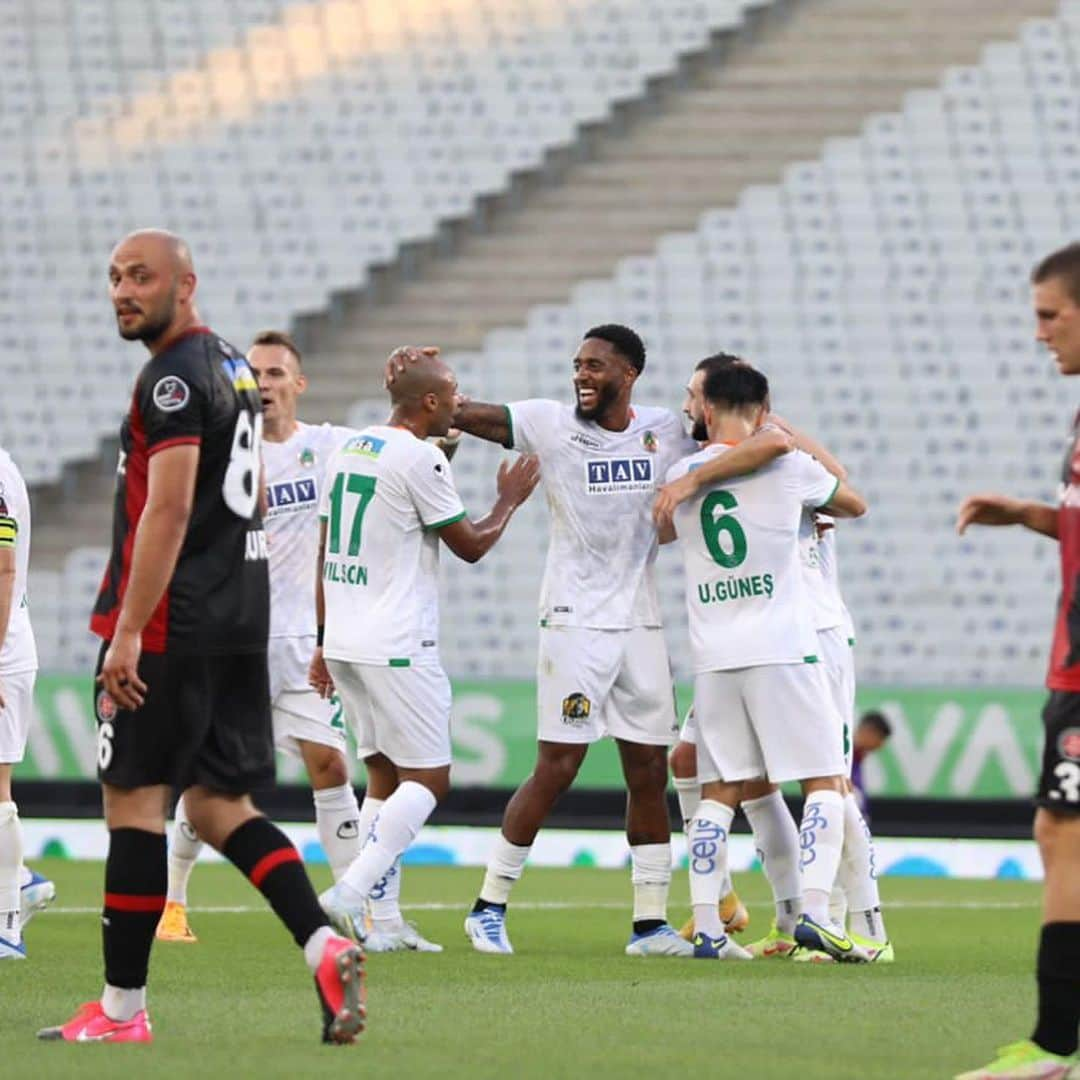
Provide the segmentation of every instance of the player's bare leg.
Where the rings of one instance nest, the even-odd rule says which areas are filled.
[[[540,740],[537,745],[537,759],[532,773],[517,789],[505,808],[500,834],[489,858],[480,894],[465,922],[466,932],[479,952],[509,954],[513,951],[505,930],[505,913],[511,890],[522,873],[531,847],[540,828],[561,796],[572,784],[587,753],[588,745],[563,743]]]
[[[633,895],[633,921],[632,934],[626,949],[628,955],[692,956],[692,947],[668,925],[666,909],[671,877],[670,820],[666,801],[667,778],[667,749],[663,746],[642,744],[616,739],[627,789],[626,833],[631,855]]]

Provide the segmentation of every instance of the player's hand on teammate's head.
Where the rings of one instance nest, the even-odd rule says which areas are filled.
[[[425,356],[438,356],[440,351],[439,347],[433,346],[420,347],[414,346],[401,346],[394,349],[387,360],[384,372],[384,382],[387,387],[393,384],[398,374],[404,371],[408,362],[414,362]]]
[[[538,456],[530,454],[521,454],[511,463],[504,459],[499,468],[497,476],[497,490],[499,495],[508,498],[516,505],[524,503],[533,492],[540,478],[540,466]]]
[[[996,494],[983,494],[969,497],[962,503],[957,516],[956,530],[959,535],[963,535],[968,526],[974,524],[993,526],[1011,525],[1020,523],[1022,515],[1022,504],[1019,500]]]
[[[326,665],[322,647],[317,647],[309,666],[309,683],[324,700],[331,697],[335,691],[334,683]]]

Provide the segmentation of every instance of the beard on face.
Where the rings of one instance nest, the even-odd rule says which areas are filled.
[[[691,433],[691,438],[697,442],[705,442],[708,438],[708,430],[703,418],[692,421]]]
[[[118,331],[123,340],[139,340],[145,342],[155,341],[163,335],[171,323],[174,315],[175,305],[175,285],[156,310],[150,313],[143,313],[143,321],[135,326],[128,329],[119,324],[120,312],[117,313],[118,325]]]
[[[613,382],[609,382],[595,388],[596,402],[590,409],[583,408],[578,397],[578,392],[575,387],[575,395],[577,399],[575,411],[577,417],[584,420],[595,420],[617,401],[619,394],[618,386]]]

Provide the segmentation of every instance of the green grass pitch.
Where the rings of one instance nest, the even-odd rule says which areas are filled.
[[[227,865],[200,866],[193,877],[191,921],[200,938],[198,945],[156,945],[151,968],[150,1009],[156,1040],[153,1046],[75,1046],[34,1041],[36,1028],[65,1021],[78,1004],[99,994],[101,864],[56,861],[37,864],[58,885],[57,903],[28,926],[29,961],[0,964],[0,1076],[11,1078],[166,1076],[210,1078],[331,1076],[476,1078],[701,1075],[728,1077],[885,1080],[939,1080],[988,1060],[998,1044],[1029,1034],[1033,1013],[1039,886],[1028,883],[888,879],[883,886],[888,925],[899,955],[893,967],[795,965],[778,961],[723,964],[623,956],[629,923],[629,874],[595,869],[528,870],[516,891],[508,925],[517,952],[512,958],[476,955],[463,937],[462,920],[483,875],[476,869],[406,868],[403,902],[426,935],[446,945],[442,955],[392,954],[368,960],[369,1027],[355,1048],[322,1047],[314,989],[299,952],[250,886]],[[767,930],[770,914],[766,882],[759,873],[735,881],[752,910],[751,938]],[[672,890],[672,920],[685,915],[686,875],[678,872]],[[314,869],[317,886],[328,883],[326,868]]]

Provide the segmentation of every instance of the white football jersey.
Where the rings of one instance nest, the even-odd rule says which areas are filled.
[[[840,586],[838,569],[836,527],[825,530],[820,536],[818,542],[818,563],[823,577],[831,591],[840,610],[839,626],[850,644],[855,644],[855,629],[852,617],[843,598]],[[826,515],[817,515],[828,524],[834,520]]]
[[[6,451],[0,448],[0,544],[15,547],[15,576],[11,608],[7,630],[0,652],[0,675],[12,675],[38,669],[38,661],[35,641],[30,620],[27,587],[31,537],[31,518],[29,497],[25,483],[18,469]]]
[[[804,508],[825,505],[837,487],[837,480],[810,455],[794,450],[754,473],[711,486],[676,508],[675,527],[683,549],[692,654],[696,673],[779,663],[812,662],[818,654],[814,610],[806,585],[799,544],[800,522]],[[670,483],[727,448],[714,445],[673,466],[666,477]]]
[[[656,491],[670,465],[697,449],[673,411],[654,407],[634,407],[627,429],[618,433],[577,417],[574,407],[549,400],[535,399],[508,404],[513,448],[538,455],[551,519],[550,540],[539,604],[541,625],[615,629],[662,626],[653,570],[657,551],[657,533],[650,516]]]
[[[270,638],[314,636],[316,632],[314,597],[319,528],[318,513],[326,468],[332,455],[355,431],[326,423],[319,425],[299,423],[296,432],[283,442],[262,441],[262,448],[267,496],[267,510],[264,519],[269,551],[270,605]]]
[[[327,524],[323,586],[326,604],[324,656],[350,662],[397,666],[438,663],[438,529],[466,516],[445,454],[437,446],[424,442],[405,429],[375,424],[353,435],[331,458],[318,512]]]
[[[805,509],[801,518],[799,533],[800,554],[808,593],[814,609],[815,626],[816,630],[827,630],[842,626],[844,619],[844,607],[836,579],[826,576],[825,569],[827,536],[834,534],[835,529],[829,528],[824,535],[818,536],[817,515],[810,509]]]

